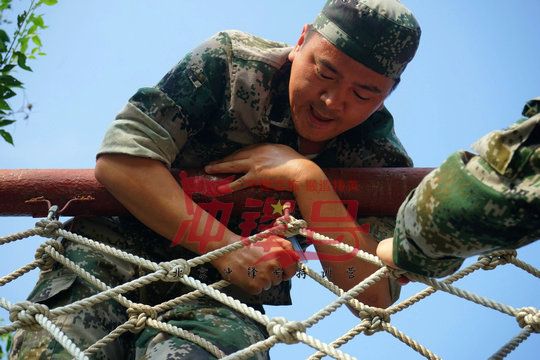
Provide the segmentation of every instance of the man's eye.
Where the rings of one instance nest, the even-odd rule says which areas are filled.
[[[354,92],[355,95],[358,99],[363,100],[368,100],[371,98],[363,97],[363,96],[356,92]]]
[[[323,73],[319,67],[317,67],[316,70],[317,73],[321,78],[330,80],[333,79],[332,77],[328,75]]]
[[[322,73],[320,73],[320,76],[325,79],[331,79],[333,78]]]

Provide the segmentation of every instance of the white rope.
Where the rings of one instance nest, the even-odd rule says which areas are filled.
[[[36,250],[36,260],[9,274],[0,278],[0,287],[38,267],[48,270],[55,261],[72,271],[98,291],[98,293],[62,307],[50,309],[41,304],[26,302],[12,304],[4,298],[0,298],[0,307],[9,311],[12,324],[0,327],[0,335],[22,328],[29,330],[42,328],[48,331],[75,359],[86,359],[128,331],[137,332],[148,326],[175,336],[181,337],[200,346],[217,358],[232,359],[246,359],[269,349],[277,343],[291,344],[301,342],[318,351],[309,358],[314,360],[326,355],[339,359],[355,359],[338,348],[360,334],[370,335],[378,331],[386,331],[428,359],[440,359],[440,357],[399,330],[390,323],[390,316],[407,308],[437,291],[445,292],[515,317],[522,331],[493,355],[492,359],[503,359],[534,332],[540,333],[540,313],[537,309],[529,307],[517,309],[477,295],[450,285],[458,280],[480,269],[490,270],[498,266],[510,263],[536,277],[540,277],[540,270],[516,258],[517,254],[514,250],[497,251],[482,257],[474,264],[441,281],[408,273],[409,278],[430,286],[415,295],[386,309],[370,307],[357,300],[357,296],[378,281],[398,276],[402,273],[384,267],[381,261],[373,255],[309,230],[305,221],[295,219],[288,214],[277,220],[274,227],[237,242],[189,260],[179,259],[159,264],[62,229],[62,224],[51,216],[37,222],[35,228],[6,236],[0,238],[0,245],[37,235],[53,239],[60,237],[138,266],[150,272],[135,279],[112,288],[63,255],[60,241],[48,240]],[[302,235],[380,267],[377,271],[346,292],[302,263],[300,270],[338,296],[335,300],[303,321],[289,321],[283,318],[270,318],[220,291],[230,283],[222,280],[209,286],[189,276],[191,268],[211,261],[230,252],[266,238],[271,234],[282,236]],[[204,338],[165,322],[174,307],[205,295],[228,306],[267,327],[269,337],[233,354],[225,355],[222,350]],[[72,314],[111,299],[126,307],[129,319],[82,352],[51,320],[58,316]],[[331,314],[346,303],[357,311],[362,321],[329,345],[307,334],[306,330]],[[195,290],[155,306],[135,303],[126,298],[123,294],[160,280],[184,283]]]
[[[518,259],[512,259],[511,262],[512,264],[521,269],[538,278],[540,278],[540,270],[536,268],[531,265],[524,262]]]
[[[40,260],[36,260],[24,266],[1,278],[0,279],[0,286],[2,286],[16,279],[30,271],[38,267],[43,262]]]
[[[434,279],[428,278],[414,274],[407,275],[413,280],[423,283],[439,290],[441,290],[454,295],[470,301],[493,309],[507,314],[514,317],[516,313],[516,309],[508,305],[505,305],[497,302],[477,295],[442,282],[437,281]]]
[[[494,354],[488,360],[502,360],[510,353],[514,350],[524,341],[531,335],[532,331],[531,327],[525,327],[521,332],[502,347]]]
[[[36,321],[45,329],[72,355],[79,360],[89,360],[89,358],[74,344],[72,340],[68,337],[53,323],[49,319],[39,313],[36,317]]]
[[[42,234],[42,230],[38,228],[34,228],[26,231],[20,232],[2,237],[0,237],[0,245],[2,245],[15,241],[20,240],[36,235],[40,235]]]

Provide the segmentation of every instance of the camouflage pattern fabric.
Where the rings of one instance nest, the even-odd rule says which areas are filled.
[[[420,27],[413,14],[397,0],[328,0],[324,8],[313,23],[316,30],[335,46],[349,56],[373,70],[394,80],[398,80],[408,63],[412,60],[419,44],[421,33]]]
[[[163,321],[190,331],[207,339],[226,353],[232,353],[266,337],[266,330],[254,322],[224,305],[207,298],[202,298],[176,306]],[[149,234],[136,233],[130,230],[133,223],[114,218],[81,218],[75,220],[66,228],[81,235],[154,261],[166,261],[187,255],[182,247],[171,247],[167,239]],[[176,359],[193,359],[188,354],[195,354],[202,359],[214,359],[205,350],[187,341],[148,329],[139,334],[126,333],[91,358],[96,359],[165,359],[164,352]],[[77,313],[58,317],[54,322],[83,350],[128,320],[126,309],[115,301],[110,300],[83,310]],[[75,274],[57,264],[52,270],[41,273],[38,283],[30,295],[28,300],[45,304],[51,308],[63,306],[99,292]],[[62,240],[67,257],[108,285],[116,286],[148,273],[141,268],[108,255],[98,253],[88,247]],[[44,330],[38,331],[18,330],[14,336],[10,359],[72,359],[71,355]],[[192,291],[189,287],[178,283],[158,282],[128,293],[128,297],[131,301],[154,305]],[[216,276],[195,267],[191,275],[204,282],[215,282]],[[253,304],[259,311],[264,311],[261,306]],[[267,358],[267,354],[262,353],[259,359]]]
[[[293,49],[285,44],[270,41],[237,31],[220,32],[191,52],[154,87],[140,89],[118,115],[107,132],[98,155],[108,153],[125,154],[159,160],[170,167],[183,168],[201,167],[246,146],[261,143],[285,144],[297,150],[298,138],[290,113],[288,86],[291,65],[286,56]],[[392,115],[384,108],[372,115],[368,120],[333,139],[313,160],[321,167],[357,167],[412,166],[412,162],[394,133]],[[73,231],[132,253],[159,262],[179,258],[192,258],[194,254],[178,246],[171,250],[170,241],[159,236],[132,217],[117,218],[76,218]],[[237,314],[217,304],[211,306],[199,304],[178,309],[179,319],[170,319],[189,326],[185,319],[209,319],[208,327],[215,328],[214,334],[206,327],[201,336],[207,336],[226,352],[265,336],[264,331]],[[136,355],[145,358],[183,358],[200,351],[182,340],[149,331],[143,333],[133,351],[133,338],[127,335],[105,349],[97,358],[124,359]],[[125,311],[111,301],[61,320],[66,329],[75,331],[77,344],[85,348],[126,320]],[[60,306],[95,292],[74,275],[58,266],[41,276],[29,300],[42,302],[51,306]],[[140,269],[76,245],[69,245],[65,251],[72,260],[85,266],[105,283],[112,285],[127,281],[140,274]],[[59,359],[64,354],[56,342],[44,333],[31,334],[23,330],[16,334],[13,358],[49,357],[54,352]],[[240,300],[261,311],[261,304],[290,305],[290,284],[288,280],[252,298],[232,287],[225,289]],[[133,295],[137,301],[151,305],[189,291],[178,284],[165,283],[148,286]],[[192,270],[191,274],[208,283],[218,280],[220,276],[213,267],[204,265]],[[230,343],[231,327],[244,335]],[[398,298],[399,286],[393,281],[391,285],[393,300]],[[241,219],[231,219],[230,229],[239,233],[235,225]],[[373,226],[380,235],[384,226]]]
[[[399,210],[394,237],[393,260],[400,268],[423,275],[440,277],[451,274],[459,268],[466,257],[499,249],[518,248],[540,238],[540,97],[526,103],[523,113],[529,119],[522,119],[505,130],[491,132],[472,145],[478,155],[462,151],[454,153],[438,168],[428,175],[408,197]]]
[[[235,352],[257,342],[264,340],[268,335],[266,330],[247,317],[218,302],[205,298],[177,306],[167,317],[167,323],[189,331],[207,339],[227,354]],[[195,359],[208,360],[216,358],[202,348],[186,340],[163,333],[153,329],[145,329],[136,342],[136,359],[144,360],[179,359]],[[250,359],[269,359],[268,352],[262,352]]]
[[[291,64],[286,57],[292,48],[280,43],[270,41],[237,31],[220,32],[191,52],[154,87],[139,89],[109,128],[98,154],[118,153],[155,159],[175,168],[200,168],[245,146],[260,143],[272,143],[285,144],[296,150],[298,137],[291,118],[288,94],[288,82]],[[394,132],[392,115],[385,108],[374,113],[368,120],[331,140],[323,151],[312,160],[322,167],[363,167],[412,166],[412,162]],[[248,302],[275,305],[290,304],[290,282],[284,282],[257,296],[245,298]],[[239,219],[230,219],[229,228],[236,231],[234,224],[239,224]]]
[[[140,89],[117,116],[106,134],[98,154],[117,153],[156,159],[170,167],[185,168],[201,167],[214,160],[222,158],[245,146],[261,143],[274,143],[287,145],[296,150],[298,137],[291,118],[288,91],[291,64],[286,57],[292,48],[280,43],[270,41],[237,31],[228,31],[219,33],[192,51],[154,87]],[[314,160],[320,167],[357,167],[412,166],[412,162],[395,134],[392,115],[384,107],[361,124],[340,135],[328,143],[326,147]]]

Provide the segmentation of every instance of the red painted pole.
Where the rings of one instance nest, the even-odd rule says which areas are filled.
[[[119,215],[128,213],[124,207],[100,184],[94,178],[93,169],[15,169],[11,170],[0,170],[0,216],[26,216],[41,217],[46,216],[50,205],[58,205],[61,210],[60,214],[65,216],[86,215]],[[352,169],[338,168],[324,170],[342,200],[357,200],[359,205],[358,214],[371,216],[394,215],[407,194],[412,190],[431,169],[427,168],[356,168]],[[248,209],[244,206],[246,199],[250,198],[263,200],[268,197],[282,200],[290,200],[294,197],[288,192],[278,192],[261,187],[254,187],[216,198],[222,202],[235,204],[234,212],[238,214]],[[185,175],[195,191],[193,198],[197,203],[208,202],[212,199],[212,182],[224,178],[205,175],[201,170],[188,170]],[[323,188],[330,184],[310,184],[314,187]],[[172,170],[173,175],[179,180],[179,171]]]

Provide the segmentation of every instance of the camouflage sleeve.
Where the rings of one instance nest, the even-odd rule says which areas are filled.
[[[532,117],[520,121],[505,130],[492,132],[483,137],[473,146],[478,155],[462,151],[453,154],[438,168],[428,175],[401,205],[397,216],[393,247],[393,260],[396,265],[406,270],[426,276],[437,277],[449,275],[458,269],[466,257],[499,249],[518,248],[540,238],[540,117],[538,113],[540,102],[540,97],[528,103],[523,114]]]
[[[206,119],[213,118],[220,108],[226,91],[231,44],[227,33],[219,33],[186,55],[156,86],[139,89],[112,123],[105,136],[98,154],[111,153],[119,153],[156,159],[170,166],[190,136],[200,131],[205,125]]]

